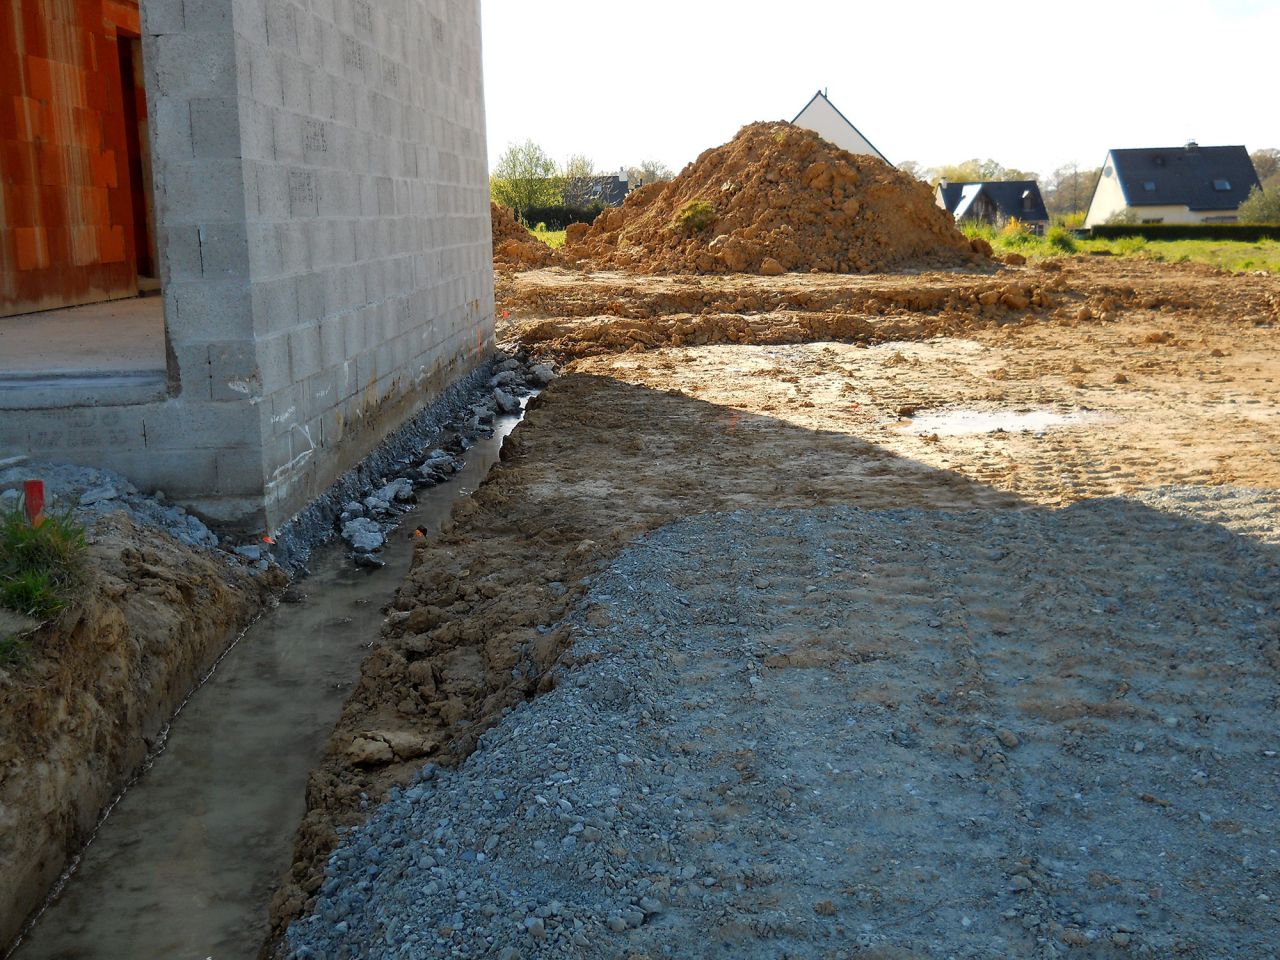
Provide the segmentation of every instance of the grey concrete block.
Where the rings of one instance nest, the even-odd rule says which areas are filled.
[[[185,32],[231,34],[233,29],[233,0],[184,0]]]
[[[290,277],[254,281],[251,291],[251,308],[253,320],[253,328],[259,337],[285,332],[297,325],[299,318],[299,308],[298,277]]]
[[[319,325],[309,325],[294,329],[288,333],[288,339],[290,362],[290,375],[292,382],[297,383],[315,375],[322,369]]]
[[[185,29],[184,5],[182,0],[147,0],[140,5],[141,25],[144,36],[180,32]]]
[[[267,42],[271,46],[295,55],[298,51],[298,28],[299,10],[290,0],[266,0]]]
[[[142,420],[146,449],[156,452],[197,448],[249,448],[260,451],[261,439],[258,412],[249,404],[237,402],[224,403],[170,402],[143,409]]]
[[[208,343],[211,395],[213,401],[247,401],[264,396],[263,380],[258,361],[258,347],[254,342],[232,341],[221,341]]]
[[[222,449],[215,453],[215,492],[222,496],[261,497],[265,475],[263,452],[260,445],[250,448]]]
[[[247,243],[246,226],[243,222],[231,223],[215,223],[200,226],[198,230],[201,262],[204,277],[209,280],[237,280],[248,276],[249,257]]]
[[[194,157],[190,121],[190,103],[183,98],[158,95],[150,98],[149,105],[151,113],[151,134],[155,156],[154,163],[157,171],[162,171],[169,163]]]
[[[311,272],[297,277],[298,299],[298,317],[300,322],[308,323],[318,322],[327,315],[325,279],[321,273]]]
[[[163,242],[159,244],[161,275],[163,281],[166,286],[176,282],[198,281],[204,278],[203,266],[201,257],[200,228],[198,224],[174,224],[165,231]]]
[[[228,158],[241,157],[240,113],[239,102],[236,98],[198,98],[190,101],[191,132],[195,158],[211,157]]]
[[[288,333],[281,333],[259,338],[257,342],[257,357],[265,393],[271,393],[291,383]]]
[[[171,345],[195,344],[238,337],[248,341],[253,335],[253,314],[247,277],[215,282],[172,283],[166,293],[172,297],[173,309],[166,311],[166,323]]]
[[[149,47],[154,65],[157,92],[163,96],[194,98],[199,97],[238,96],[235,40],[231,33],[206,32],[198,34],[167,34],[155,37]]]
[[[243,221],[245,217],[245,200],[242,168],[240,160],[211,158],[167,164],[162,175],[157,176],[157,205],[161,216],[169,223],[194,222]]]

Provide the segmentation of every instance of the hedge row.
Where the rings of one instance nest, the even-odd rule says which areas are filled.
[[[545,224],[548,230],[562,230],[572,223],[592,223],[603,208],[603,204],[586,207],[559,205],[560,206],[530,207],[525,211],[524,220],[528,226],[534,227],[541,223]]]
[[[1097,239],[1116,239],[1124,237],[1139,236],[1151,241],[1168,240],[1230,240],[1246,242],[1257,242],[1263,240],[1280,240],[1280,225],[1221,224],[1125,224],[1121,225],[1102,225],[1091,228],[1091,237]]]

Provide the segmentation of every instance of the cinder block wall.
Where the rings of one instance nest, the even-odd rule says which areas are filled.
[[[493,297],[478,0],[312,0],[236,0],[235,15],[239,155],[243,166],[248,264],[258,377],[249,387],[259,397],[269,526],[289,517],[369,452],[388,432],[489,355],[493,344]],[[213,390],[235,389],[238,370],[213,368]],[[227,130],[227,150],[234,150],[235,132]]]

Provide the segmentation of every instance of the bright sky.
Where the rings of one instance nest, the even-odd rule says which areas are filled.
[[[655,157],[677,171],[703,150],[725,142],[746,122],[773,119],[791,120],[819,88],[888,159],[932,166],[978,157],[1046,175],[1068,162],[1098,167],[1110,147],[1239,144],[1255,149],[1280,145],[1280,110],[1276,102],[1280,0],[990,0],[974,5],[915,0],[667,0],[482,0],[490,163],[512,142],[532,138],[561,163],[572,153],[586,154],[602,172]]]

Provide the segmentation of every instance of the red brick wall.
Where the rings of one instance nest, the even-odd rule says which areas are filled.
[[[0,316],[134,295],[137,287],[134,229],[134,202],[130,181],[117,35],[139,34],[137,0],[0,0]],[[130,99],[143,100],[140,116],[145,117],[145,101],[130,88]]]

